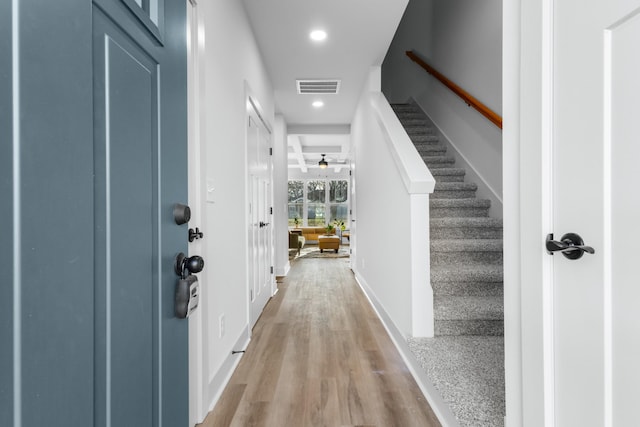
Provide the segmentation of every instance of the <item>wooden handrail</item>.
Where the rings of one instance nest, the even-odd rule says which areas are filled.
[[[414,51],[406,51],[406,55],[447,87],[462,99],[467,105],[472,107],[502,130],[502,117],[500,116],[467,92],[436,70],[419,57]]]

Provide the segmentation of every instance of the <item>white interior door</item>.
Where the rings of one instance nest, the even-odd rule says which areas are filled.
[[[256,109],[254,104],[250,102],[251,106],[248,119],[247,139],[249,182],[249,228],[248,232],[249,262],[249,305],[250,327],[254,326],[264,307],[271,296],[271,288],[273,274],[271,272],[273,250],[271,236],[272,225],[270,209],[271,197],[270,193],[272,176],[271,169],[271,132]]]
[[[640,309],[640,281],[633,267],[638,258],[635,245],[640,239],[640,191],[635,187],[640,181],[640,146],[637,127],[640,111],[637,101],[640,97],[640,0],[562,0],[554,3],[552,105],[552,191],[553,231],[557,241],[567,232],[578,233],[596,252],[571,261],[557,252],[553,257],[553,290],[549,313],[552,327],[546,339],[553,353],[553,421],[556,426],[638,426],[637,407],[640,378]]]

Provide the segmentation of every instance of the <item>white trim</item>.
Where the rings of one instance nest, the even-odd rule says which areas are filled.
[[[554,73],[554,0],[543,0],[542,5],[542,59],[541,63],[542,93],[541,130],[542,134],[541,149],[541,188],[542,226],[543,230],[554,230],[553,218],[554,178]],[[543,320],[543,346],[544,406],[544,421],[546,426],[552,426],[555,422],[555,368],[554,357],[555,353],[554,338],[554,289],[553,256],[544,256],[542,266]]]
[[[505,427],[521,427],[523,422],[522,347],[522,306],[521,276],[520,195],[520,138],[520,30],[520,2],[504,1],[503,6],[503,103],[503,202],[504,279],[505,359],[505,382],[506,406]]]
[[[613,250],[612,233],[612,219],[613,215],[612,208],[612,80],[613,76],[612,63],[612,31],[616,25],[604,30],[604,52],[603,99],[604,103],[603,132],[603,254],[603,300],[604,318],[603,322],[604,342],[604,427],[613,427],[613,422],[613,301],[613,267],[612,254]]]
[[[433,290],[430,280],[430,262],[424,262],[430,259],[430,229],[429,194],[424,194],[409,194],[410,211],[411,279],[411,315],[412,323],[411,328],[413,337],[434,337],[434,301]]]
[[[361,288],[372,307],[385,328],[395,346],[423,394],[429,404],[443,427],[459,427],[459,424],[448,405],[434,386],[429,379],[426,373],[409,349],[406,339],[388,315],[363,277],[356,271],[354,271],[356,281]]]
[[[386,99],[381,92],[372,92],[370,102],[377,114],[376,118],[406,189],[409,194],[420,194],[433,193],[435,185],[435,180],[414,146],[399,120]]]

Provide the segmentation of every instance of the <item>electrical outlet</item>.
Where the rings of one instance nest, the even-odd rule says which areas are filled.
[[[219,338],[221,338],[224,336],[225,332],[225,315],[223,314],[221,314],[219,318]]]

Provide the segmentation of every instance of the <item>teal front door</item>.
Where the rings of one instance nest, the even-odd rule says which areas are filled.
[[[0,9],[0,225],[0,426],[36,426],[175,427],[188,426],[188,321],[174,316],[175,275],[173,264],[177,252],[187,252],[187,226],[174,221],[174,204],[187,201],[186,33],[185,0],[1,0]]]

